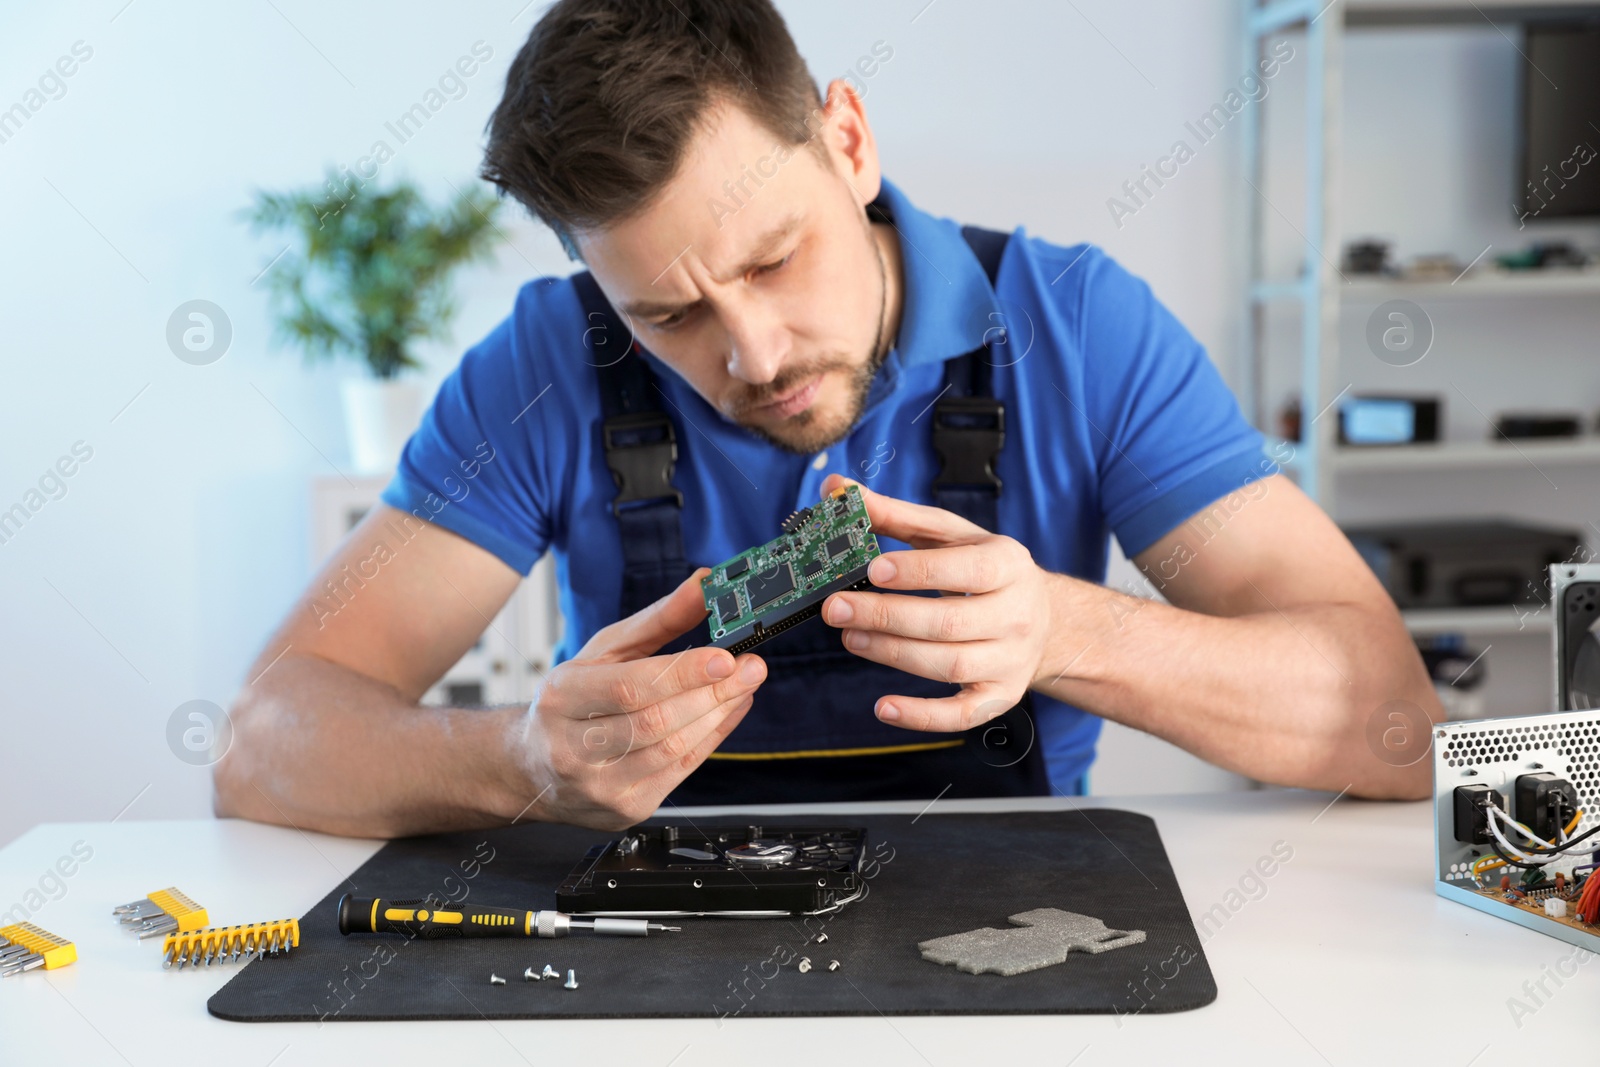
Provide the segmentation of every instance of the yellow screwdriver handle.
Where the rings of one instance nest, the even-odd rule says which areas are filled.
[[[341,934],[364,933],[399,933],[424,939],[440,939],[486,937],[535,937],[534,912],[525,910],[450,904],[433,898],[409,899],[357,898],[347,894],[339,902],[339,927]]]

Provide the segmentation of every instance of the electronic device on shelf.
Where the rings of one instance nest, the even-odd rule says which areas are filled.
[[[1532,241],[1522,249],[1497,255],[1495,259],[1496,266],[1508,272],[1567,271],[1580,270],[1590,267],[1594,257],[1563,240]]]
[[[1551,606],[1555,621],[1555,691],[1558,709],[1566,710],[1600,710],[1600,563],[1560,564],[1550,568]]]
[[[1592,852],[1600,846],[1600,710],[1574,710],[1512,718],[1436,724],[1433,729],[1436,864],[1435,888],[1438,895],[1592,951],[1600,951],[1600,884]]]
[[[1339,443],[1351,446],[1381,446],[1436,442],[1439,438],[1441,401],[1435,397],[1413,397],[1365,395],[1351,397],[1341,405],[1339,413]]]
[[[1579,414],[1502,413],[1496,420],[1494,433],[1490,439],[1528,439],[1578,437],[1583,433],[1583,416]]]
[[[1447,521],[1410,524],[1390,524],[1345,528],[1345,532],[1401,609],[1462,607],[1544,602],[1548,567],[1581,557],[1585,550],[1581,536],[1575,532],[1503,521]]]
[[[1450,282],[1464,275],[1470,266],[1451,253],[1432,253],[1413,256],[1402,269],[1401,276],[1408,281],[1419,282]]]
[[[1593,75],[1600,67],[1600,25],[1593,22],[1528,22],[1522,49],[1521,123],[1519,131],[1517,213],[1529,220],[1600,216],[1600,167],[1591,146],[1598,144],[1591,122],[1600,106],[1600,88]]]
[[[1390,262],[1390,243],[1384,240],[1373,238],[1351,240],[1346,244],[1343,269],[1346,274],[1377,275],[1392,273],[1392,266]]]
[[[572,914],[621,916],[701,915],[756,917],[820,914],[837,910],[865,893],[860,867],[867,835],[864,828],[826,826],[774,829],[758,826],[672,825],[633,828],[618,839],[594,846],[569,874],[557,891],[557,908]]]

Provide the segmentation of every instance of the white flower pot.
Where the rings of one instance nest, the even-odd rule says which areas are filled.
[[[350,379],[342,382],[342,397],[351,461],[356,474],[387,474],[395,469],[404,445],[419,423],[425,405],[422,389],[412,382],[374,379]]]

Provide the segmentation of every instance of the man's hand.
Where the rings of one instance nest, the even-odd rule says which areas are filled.
[[[596,633],[574,659],[551,670],[524,718],[527,778],[544,786],[538,800],[539,818],[605,829],[622,829],[652,814],[666,795],[706,759],[742,719],[767,671],[763,659],[750,653],[736,659],[724,649],[696,648],[666,657],[652,654],[706,618],[700,581],[709,571],[702,569],[657,603]]]
[[[941,700],[890,695],[878,699],[875,712],[881,720],[914,730],[951,732],[964,730],[992,719],[1012,707],[1034,683],[1043,662],[1052,607],[1049,592],[1051,576],[1035,564],[1028,550],[1015,539],[993,534],[948,511],[879,495],[861,486],[873,531],[911,544],[915,550],[885,553],[869,564],[868,575],[875,587],[909,591],[937,590],[947,595],[936,598],[865,592],[841,592],[828,597],[823,606],[823,620],[844,630],[843,644],[857,655],[922,677],[960,684],[961,692]],[[822,486],[824,497],[849,481],[832,474]]]

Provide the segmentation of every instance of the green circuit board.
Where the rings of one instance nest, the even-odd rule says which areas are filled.
[[[817,504],[791,515],[782,525],[783,532],[773,540],[739,554],[714,568],[702,583],[712,645],[738,654],[816,615],[827,596],[842,589],[866,587],[866,568],[880,552],[859,489],[852,483]]]

